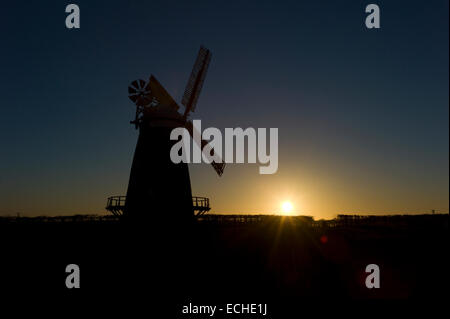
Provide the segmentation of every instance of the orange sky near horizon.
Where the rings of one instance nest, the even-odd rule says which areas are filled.
[[[284,201],[290,201],[293,206],[292,214],[312,216],[316,219],[330,219],[341,213],[362,214],[388,214],[405,213],[409,214],[430,213],[433,208],[439,213],[448,212],[448,193],[442,185],[428,185],[419,181],[412,187],[407,188],[403,183],[388,176],[375,176],[368,171],[358,171],[358,178],[352,170],[331,173],[333,167],[328,166],[330,171],[324,171],[318,166],[298,166],[289,168],[281,162],[277,173],[273,175],[258,175],[258,164],[228,164],[222,177],[218,177],[210,166],[206,164],[190,165],[193,196],[203,196],[211,198],[212,213],[281,214],[281,206]],[[19,213],[24,216],[85,214],[106,214],[104,207],[108,196],[125,194],[128,180],[127,171],[120,173],[120,179],[109,178],[94,182],[95,188],[87,188],[82,177],[63,181],[62,176],[51,176],[39,187],[30,182],[25,193],[10,194],[0,211],[0,215],[15,215]],[[414,179],[408,179],[414,185]]]

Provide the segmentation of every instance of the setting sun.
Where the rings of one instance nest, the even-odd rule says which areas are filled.
[[[290,214],[292,212],[293,208],[293,206],[291,202],[287,201],[286,201],[281,204],[281,210],[283,214]]]

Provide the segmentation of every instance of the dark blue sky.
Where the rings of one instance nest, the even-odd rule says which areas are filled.
[[[65,29],[65,1],[2,2],[0,6],[1,27],[0,74],[0,170],[0,214],[62,214],[103,212],[106,196],[125,194],[137,133],[129,123],[134,114],[134,107],[127,97],[127,86],[133,80],[154,74],[179,102],[200,44],[204,44],[214,54],[194,119],[202,119],[204,126],[229,127],[279,127],[279,172],[272,176],[259,176],[257,165],[229,165],[221,179],[206,165],[190,165],[194,195],[210,196],[215,212],[274,212],[284,198],[291,200],[299,212],[319,217],[330,217],[339,212],[379,213],[428,211],[433,208],[448,212],[449,55],[448,36],[448,1],[376,1],[381,10],[381,30],[369,30],[364,27],[365,6],[372,1],[273,1],[73,1],[81,8],[81,30]]]

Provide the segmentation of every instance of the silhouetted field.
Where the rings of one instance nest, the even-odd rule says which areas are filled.
[[[301,300],[317,298],[321,300],[398,298],[443,299],[449,295],[441,292],[448,286],[448,215],[369,217],[341,216],[334,220],[317,222],[308,217],[246,216],[223,216],[208,216],[189,225],[179,225],[163,220],[151,220],[139,223],[132,223],[109,217],[88,216],[57,218],[0,218],[0,236],[2,248],[1,276],[3,289],[10,291],[68,294],[76,293],[65,287],[65,266],[71,263],[79,264],[81,273],[81,293],[97,298],[113,300],[125,295],[147,300],[155,305],[168,304],[180,305],[190,301],[199,303],[266,302],[273,300]],[[381,289],[367,289],[365,285],[365,267],[369,264],[378,264],[381,272]]]

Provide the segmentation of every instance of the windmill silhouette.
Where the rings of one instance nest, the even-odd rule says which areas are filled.
[[[202,197],[192,197],[191,185],[188,167],[186,163],[173,163],[170,158],[170,150],[176,141],[170,140],[170,132],[177,127],[185,127],[192,137],[194,128],[188,117],[195,110],[206,75],[211,58],[211,51],[201,46],[198,55],[186,87],[182,100],[185,110],[183,114],[179,113],[180,107],[153,75],[151,75],[149,81],[139,80],[133,81],[128,88],[129,97],[136,105],[135,119],[131,122],[139,131],[139,135],[132,164],[126,197],[116,196],[108,198],[106,209],[116,215],[123,215],[127,218],[134,220],[142,220],[147,218],[170,217],[173,221],[182,222],[192,219],[195,214],[200,215],[210,210],[209,199]],[[225,163],[217,162],[210,163],[220,177],[223,173]],[[201,150],[208,142],[202,141],[200,146]]]

